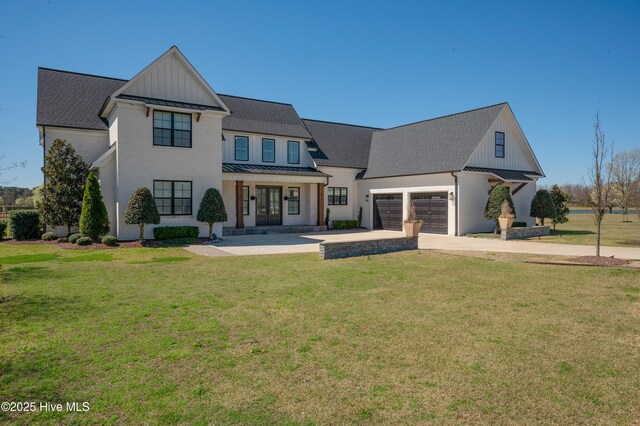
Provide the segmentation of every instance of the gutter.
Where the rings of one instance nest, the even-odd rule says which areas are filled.
[[[451,172],[451,174],[454,178],[454,183],[455,189],[454,187],[455,195],[454,193],[455,201],[455,210],[454,208],[455,216],[455,236],[458,236],[459,232],[458,217],[459,219],[459,208],[458,187],[458,176],[454,173],[456,172]]]
[[[43,138],[43,144],[42,142],[43,150],[43,170],[45,166],[46,156],[46,128],[43,124],[42,128]],[[45,198],[45,205],[46,203],[46,191],[44,190],[46,185],[46,179],[44,171],[43,172],[43,195]],[[43,225],[43,230],[46,234],[47,228],[46,221]]]

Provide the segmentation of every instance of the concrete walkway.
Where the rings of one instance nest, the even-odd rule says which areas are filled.
[[[198,255],[212,256],[245,255],[255,255],[297,253],[318,253],[320,241],[348,241],[393,238],[404,236],[400,231],[375,231],[362,231],[324,232],[304,234],[283,234],[225,237],[225,241],[214,246],[202,245],[192,245],[185,248]],[[595,250],[594,246],[545,243],[526,241],[503,241],[496,239],[490,239],[463,237],[455,237],[431,234],[421,234],[419,238],[419,249],[426,249],[519,253],[550,255],[577,256],[595,255]],[[624,247],[601,247],[601,255],[606,256],[613,256],[626,259],[640,259],[640,248]]]

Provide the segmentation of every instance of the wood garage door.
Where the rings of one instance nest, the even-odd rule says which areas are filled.
[[[435,193],[415,193],[411,194],[411,198],[414,204],[417,218],[424,221],[420,232],[440,234],[448,234],[448,201],[446,192],[437,192]]]
[[[374,194],[374,229],[379,229],[401,231],[402,229],[402,196],[401,192],[396,194]]]

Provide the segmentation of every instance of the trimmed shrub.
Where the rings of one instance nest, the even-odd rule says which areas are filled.
[[[52,241],[56,239],[57,239],[57,235],[53,232],[46,232],[41,237],[43,241]]]
[[[76,244],[80,246],[86,246],[91,244],[92,243],[92,239],[89,237],[81,237],[76,240]]]
[[[78,241],[77,240],[83,236],[81,233],[75,233],[68,236],[67,239],[68,242],[74,244]]]
[[[116,237],[111,235],[106,235],[102,237],[102,243],[107,246],[115,246],[117,245],[118,241]]]
[[[6,230],[7,228],[7,222],[2,220],[0,220],[0,240],[4,239]]]
[[[515,209],[508,187],[497,185],[492,190],[490,194],[485,208],[484,217],[485,219],[494,221],[496,224],[496,233],[499,228],[498,218],[501,216],[502,204],[506,199],[515,217]]]
[[[358,228],[360,228],[362,223],[363,213],[363,208],[361,207],[360,206],[357,218],[357,224]]]
[[[140,232],[139,237],[140,241],[144,241],[144,228],[145,224],[160,224],[160,218],[154,198],[149,189],[145,187],[140,187],[133,192],[128,202],[125,212],[125,224],[135,224],[139,225]]]
[[[99,182],[93,173],[89,173],[86,183],[82,204],[82,209],[79,222],[79,228],[81,233],[90,237],[95,240],[98,240],[100,236],[107,234],[109,231],[110,225],[107,211],[103,201]]]
[[[18,240],[39,239],[41,234],[40,216],[37,210],[14,210],[9,213],[9,226],[11,237]]]
[[[544,226],[544,222],[545,218],[553,219],[557,216],[557,212],[555,204],[551,196],[548,191],[543,189],[537,191],[531,203],[530,215],[539,219],[542,226]]]
[[[355,229],[358,228],[357,220],[334,220],[332,223],[332,229],[337,230]]]
[[[178,238],[197,238],[199,234],[199,228],[196,226],[165,226],[163,227],[154,227],[153,232],[154,238],[158,240],[162,240]]]
[[[526,227],[528,226],[526,222],[513,222],[512,227],[516,228],[519,227]]]
[[[330,228],[330,209],[328,208],[326,209],[325,220],[325,226],[328,228]]]
[[[219,223],[226,222],[228,219],[224,204],[223,198],[218,190],[214,188],[208,188],[201,201],[197,216],[197,221],[209,224],[209,239],[213,239],[213,227],[215,223]]]

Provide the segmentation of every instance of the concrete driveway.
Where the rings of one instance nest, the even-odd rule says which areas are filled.
[[[194,253],[207,256],[254,255],[319,252],[319,241],[346,241],[394,238],[403,236],[403,232],[374,230],[376,231],[337,231],[302,234],[281,234],[225,237],[225,241],[214,246],[204,245],[192,245],[185,248]],[[419,249],[475,251],[518,253],[575,256],[595,255],[595,250],[593,246],[546,243],[527,241],[503,241],[495,239],[488,239],[427,234],[420,234],[419,241]],[[624,247],[606,247],[602,246],[601,251],[602,256],[613,256],[626,259],[640,259],[640,248]]]

